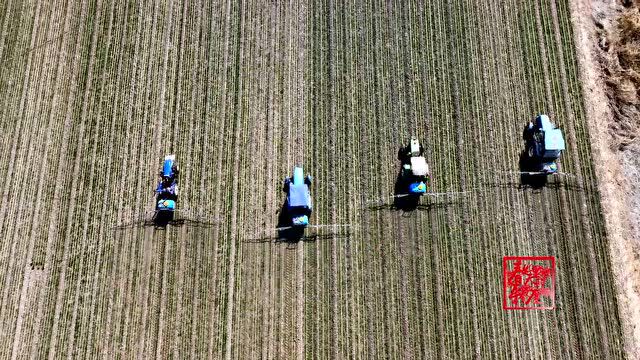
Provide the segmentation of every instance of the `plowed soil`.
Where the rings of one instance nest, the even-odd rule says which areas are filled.
[[[578,74],[568,0],[354,1],[314,0],[274,1],[8,1],[0,3],[0,172],[2,176],[0,222],[0,358],[88,357],[263,358],[623,358],[622,334]],[[536,113],[547,113],[563,129],[568,144],[559,167],[574,176],[554,178],[542,189],[520,188],[518,176],[504,173],[518,169],[522,128]],[[503,311],[502,306],[502,256],[555,256],[557,261],[556,309],[551,311]],[[283,200],[282,180],[297,163],[313,176],[314,224],[352,224],[348,235],[327,230],[307,240],[288,244],[271,240]],[[155,181],[163,155],[175,152],[180,162],[181,205],[219,220],[214,227],[181,226],[159,230],[142,226],[116,228],[153,208]],[[399,169],[397,152],[415,133],[424,143],[433,178],[432,192],[470,191],[469,195],[441,201],[422,199],[424,206],[409,213],[387,207]]]

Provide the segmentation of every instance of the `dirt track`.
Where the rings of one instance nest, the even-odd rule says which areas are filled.
[[[271,358],[447,358],[451,357],[622,358],[622,337],[587,132],[566,0],[425,2],[339,2],[331,0],[276,2],[199,1],[127,4],[102,0],[77,2],[54,1],[1,4],[0,75],[0,174],[4,175],[0,213],[0,358],[139,355],[147,357]],[[556,179],[544,190],[518,189],[518,178],[501,172],[517,168],[522,125],[538,112],[548,113],[565,131],[568,147],[560,166],[577,177]],[[504,255],[555,255],[559,264],[555,311],[504,312],[501,307],[501,262]],[[472,191],[471,195],[407,214],[369,203],[392,193],[398,169],[397,151],[415,133],[424,141],[433,176],[433,191]],[[274,229],[284,197],[280,184],[296,163],[314,176],[314,223],[351,223],[351,235],[320,233],[316,241],[287,244],[270,242],[265,229]],[[221,220],[217,227],[182,227],[159,231],[143,227],[114,229],[152,208],[157,167],[166,153],[176,153],[181,163],[181,206]]]

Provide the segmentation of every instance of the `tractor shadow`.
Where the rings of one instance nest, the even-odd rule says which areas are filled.
[[[489,182],[484,185],[490,187],[504,189],[530,190],[534,193],[541,193],[545,189],[551,189],[558,190],[562,189],[570,191],[585,191],[584,187],[577,185],[561,182],[550,181],[542,188],[533,188],[520,182],[512,181],[506,182]]]
[[[175,220],[174,219],[174,213],[172,212],[165,213],[165,212],[160,211],[155,214],[155,215],[152,221],[156,230],[164,230],[169,224],[174,225]]]
[[[522,173],[524,174],[520,174],[520,184],[521,188],[530,188],[534,190],[537,190],[541,189],[547,185],[548,179],[547,175],[541,174],[526,174]],[[534,160],[529,157],[526,151],[521,151],[519,159],[519,170],[522,172],[535,172],[540,171],[539,166]]]
[[[112,227],[116,230],[130,230],[138,228],[152,227],[156,230],[165,230],[168,225],[173,223],[170,218],[153,216],[153,218],[149,219],[136,220]]]
[[[278,219],[275,231],[277,231],[277,235],[249,239],[244,242],[249,243],[270,243],[283,244],[287,245],[287,249],[295,249],[295,245],[301,242],[315,242],[321,240],[327,240],[347,238],[350,236],[349,232],[343,233],[317,234],[306,234],[305,232],[313,231],[310,229],[299,228],[297,227],[293,229],[291,219],[291,215],[288,211],[286,198],[281,207],[276,212]],[[276,229],[285,227],[291,227],[286,229],[278,230]]]
[[[456,201],[436,202],[436,201],[425,196],[423,202],[427,203],[421,203],[421,196],[417,195],[407,195],[407,189],[408,189],[410,184],[406,181],[402,175],[402,168],[399,169],[394,186],[393,200],[389,203],[378,204],[374,204],[367,206],[368,210],[373,211],[388,210],[401,212],[403,217],[410,217],[414,214],[416,210],[421,211],[428,211],[440,209],[445,209],[450,206],[459,203]],[[399,158],[402,158],[401,153],[403,149],[401,148],[399,152]],[[406,195],[404,196],[399,197],[399,195]]]
[[[393,210],[401,211],[407,213],[412,212],[421,207],[420,201],[420,197],[416,195],[411,195],[403,196],[399,197],[399,195],[407,194],[407,190],[410,184],[406,181],[402,175],[402,170],[401,168],[397,175],[394,187],[394,195],[392,205]]]
[[[401,164],[397,174],[394,186],[393,201],[391,206],[387,206],[388,209],[401,211],[407,213],[412,212],[422,207],[420,203],[420,197],[412,195],[397,197],[400,195],[406,194],[410,184],[403,176],[403,165],[410,163],[410,157],[407,152],[407,148],[401,146],[398,150],[397,157]]]
[[[187,218],[176,216],[174,212],[157,212],[149,219],[145,219],[134,221],[113,227],[117,230],[128,230],[143,227],[152,227],[156,230],[166,230],[167,226],[181,227],[185,226],[203,228],[210,228],[218,225],[218,222],[209,222],[201,220]]]
[[[276,227],[279,228],[287,227],[291,227],[286,229],[277,230],[277,236],[274,240],[275,242],[292,243],[296,243],[300,241],[304,238],[304,228],[292,227],[293,224],[291,220],[291,215],[288,210],[286,198],[279,210],[277,210],[278,218]]]
[[[403,202],[399,205],[395,201],[390,204],[381,204],[371,205],[366,208],[370,211],[378,211],[385,210],[401,212],[401,216],[407,218],[411,217],[418,211],[429,211],[441,209],[446,209],[449,207],[459,203],[454,201],[438,203],[432,202],[433,203],[422,204],[418,203],[417,205],[412,202]]]

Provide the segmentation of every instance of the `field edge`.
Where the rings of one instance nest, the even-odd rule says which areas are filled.
[[[611,149],[608,125],[614,121],[608,98],[604,91],[605,87],[599,65],[596,60],[595,24],[593,23],[591,3],[587,0],[569,1],[580,79],[583,86],[583,99],[589,131],[589,138],[593,156],[597,183],[609,246],[609,253],[614,277],[618,308],[622,326],[625,354],[630,359],[640,359],[640,330],[635,330],[636,324],[640,324],[640,295],[637,290],[640,283],[640,253],[637,245],[640,241],[633,233],[629,216],[630,205],[626,200],[629,192],[622,170],[622,159]]]

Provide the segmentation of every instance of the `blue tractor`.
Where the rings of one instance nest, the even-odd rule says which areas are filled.
[[[525,143],[525,147],[526,165],[522,172],[531,175],[551,175],[558,174],[557,160],[565,149],[565,141],[561,130],[552,123],[547,115],[541,114],[536,117],[534,122],[529,122],[525,127],[523,133],[523,139]]]
[[[156,188],[156,212],[154,218],[154,222],[165,224],[173,220],[173,216],[176,209],[176,205],[178,198],[178,182],[177,178],[179,170],[175,159],[175,155],[167,155],[164,159],[163,166],[160,175],[161,178]]]
[[[312,181],[312,177],[308,175],[304,175],[303,167],[297,166],[293,170],[293,176],[284,178],[284,183],[283,190],[287,194],[285,203],[279,213],[278,224],[275,230],[278,232],[278,236],[275,240],[279,242],[282,241],[289,243],[293,243],[303,239],[309,240],[325,237],[334,237],[338,236],[335,232],[339,228],[350,228],[349,224],[326,224],[322,225],[314,224],[310,224],[310,218],[313,209],[310,188]],[[319,229],[329,228],[334,230],[334,235],[329,234],[321,235],[316,233]],[[308,236],[304,232],[309,229],[313,229],[313,233]]]
[[[309,217],[312,211],[312,203],[310,193],[310,186],[312,181],[312,177],[308,175],[305,177],[302,167],[294,167],[293,173],[293,177],[287,177],[284,181],[284,190],[287,194],[286,211],[291,222],[291,226],[296,227],[303,228],[309,225]]]
[[[181,226],[182,225],[189,225],[203,227],[208,227],[216,225],[218,221],[214,216],[204,213],[198,213],[185,209],[177,209],[178,195],[178,176],[179,172],[175,155],[167,155],[164,159],[161,170],[159,173],[160,179],[157,186],[154,191],[156,195],[155,200],[155,210],[141,214],[138,219],[116,226],[119,229],[128,229],[137,226],[153,226],[157,229],[165,229],[167,225]],[[148,215],[153,214],[150,219]]]

